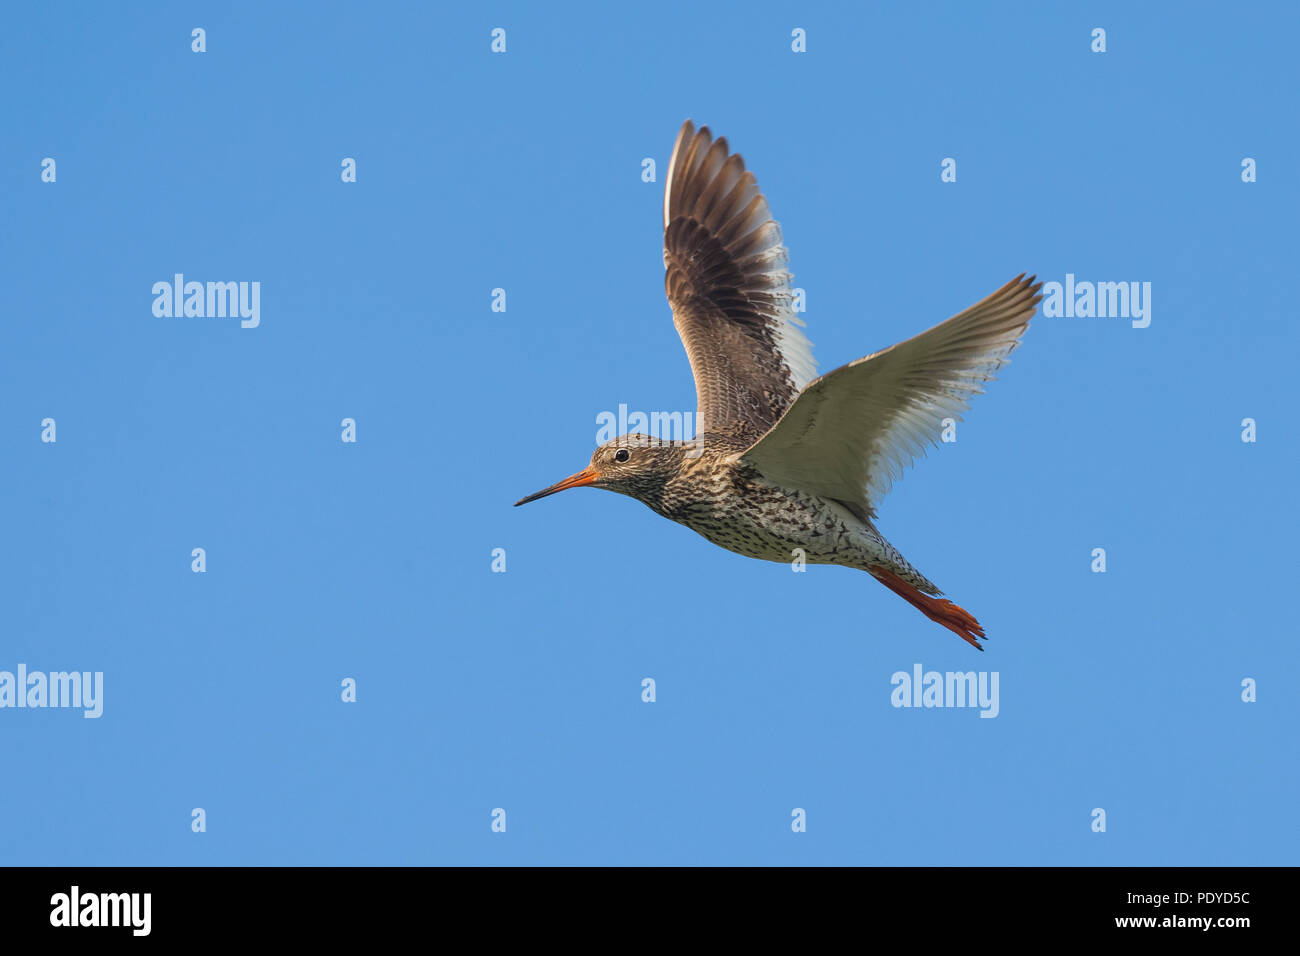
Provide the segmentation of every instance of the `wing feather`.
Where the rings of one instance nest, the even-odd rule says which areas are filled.
[[[689,120],[682,127],[672,154],[665,191],[664,234],[665,289],[694,375],[697,394],[697,433],[726,428],[754,435],[764,433],[778,420],[817,371],[810,345],[801,330],[802,322],[793,311],[788,259],[780,231],[752,173],[746,170],[741,155],[730,153],[725,138],[714,139],[706,126],[697,130]]]
[[[944,418],[960,419],[973,395],[981,394],[1018,344],[1041,299],[1041,284],[1021,275],[976,305],[913,338],[835,370],[813,381],[801,392],[780,420],[741,456],[765,476],[784,485],[834,499],[864,504],[870,512],[905,470],[939,438]]]

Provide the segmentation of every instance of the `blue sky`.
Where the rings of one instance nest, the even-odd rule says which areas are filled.
[[[5,324],[0,359],[0,490],[6,503],[0,669],[103,671],[103,712],[0,708],[0,862],[22,864],[1295,864],[1299,656],[1289,604],[1295,568],[1295,221],[1295,6],[1263,3],[1246,15],[1205,5],[787,5],[511,6],[436,10],[418,5],[236,5],[22,6],[0,38],[6,122],[0,124]],[[586,465],[601,410],[693,410],[693,382],[663,295],[660,224],[664,163],[683,119],[707,123],[746,157],[781,222],[822,372],[933,326],[1026,270],[1047,280],[1151,282],[1151,321],[1037,317],[1010,365],[946,444],[908,472],[879,509],[882,532],[989,630],[982,656],[858,571],[761,563],[723,551],[629,499],[583,489],[515,510],[512,501]],[[914,667],[999,673],[1000,713],[891,707],[891,675]],[[180,272],[195,280],[260,282],[260,321],[154,317],[152,286]],[[489,51],[492,28],[507,30],[506,54]],[[357,160],[357,183],[340,182],[342,158]],[[1092,28],[1107,29],[1107,52],[1090,51]],[[659,163],[658,182],[641,181],[642,158]],[[807,30],[807,53],[790,51],[793,28]],[[206,29],[206,53],[190,51],[192,28]]]

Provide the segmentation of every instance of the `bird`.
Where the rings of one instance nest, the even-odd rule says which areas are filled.
[[[724,139],[688,120],[680,128],[668,166],[663,209],[665,289],[693,373],[698,408],[693,439],[667,439],[636,433],[621,435],[598,446],[585,469],[516,502],[516,507],[573,487],[596,487],[629,496],[727,550],[764,561],[840,565],[864,571],[933,620],[981,651],[986,632],[973,614],[949,600],[876,529],[877,506],[901,474],[941,436],[943,419],[957,420],[1017,348],[1041,300],[1041,283],[1023,273],[959,314],[913,337],[819,376],[803,320],[797,314],[782,232],[754,175]]]

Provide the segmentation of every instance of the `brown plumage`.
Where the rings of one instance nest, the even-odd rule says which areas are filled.
[[[969,612],[935,596],[942,592],[904,559],[874,527],[876,506],[905,468],[937,440],[943,418],[956,418],[1009,358],[1037,307],[1041,285],[1021,275],[972,307],[910,340],[850,363],[816,379],[811,347],[793,310],[791,280],[781,233],[753,176],[723,140],[687,121],[680,131],[669,165],[664,208],[664,255],[667,295],[696,380],[698,436],[691,442],[664,441],[638,434],[620,436],[597,449],[586,469],[515,504],[523,504],[571,487],[594,486],[629,495],[729,550],[765,560],[837,564],[865,570],[931,618],[979,649],[984,630]]]

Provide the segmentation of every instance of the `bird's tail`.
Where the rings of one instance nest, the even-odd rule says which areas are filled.
[[[983,650],[977,639],[985,639],[984,630],[973,615],[948,600],[937,598],[926,594],[888,569],[879,565],[868,568],[869,572],[884,585],[917,608],[930,619],[942,625],[955,633],[978,650]]]

